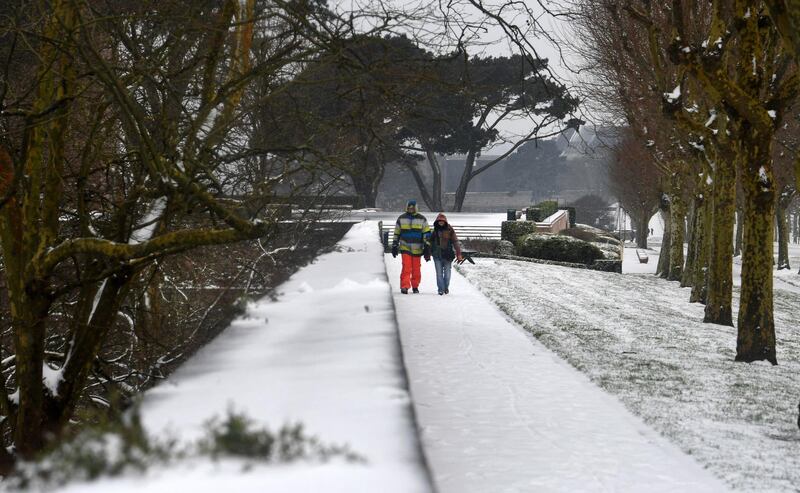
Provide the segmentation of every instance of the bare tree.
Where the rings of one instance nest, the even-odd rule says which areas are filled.
[[[610,165],[609,174],[609,181],[612,189],[625,210],[633,219],[635,226],[637,248],[647,248],[647,239],[649,235],[649,220],[657,212],[662,191],[662,175],[656,166],[646,163],[653,158],[645,146],[629,129],[623,135],[618,145],[614,151],[615,156]]]
[[[0,447],[0,461],[6,471],[17,455],[29,459],[68,424],[98,362],[98,355],[121,316],[120,305],[161,260],[194,249],[258,238],[267,245],[283,227],[284,208],[270,206],[276,196],[326,193],[328,185],[317,162],[302,158],[310,150],[268,145],[250,138],[254,109],[277,93],[308,58],[353,34],[353,18],[340,18],[316,0],[286,3],[258,0],[106,2],[59,0],[34,7],[12,4],[2,22],[2,52],[0,185],[0,242],[13,341],[11,392],[0,388],[0,402],[7,447]],[[384,11],[370,26],[385,27],[394,14]]]

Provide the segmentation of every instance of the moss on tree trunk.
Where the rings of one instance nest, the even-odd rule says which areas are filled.
[[[673,192],[670,197],[670,230],[671,241],[669,252],[669,272],[666,279],[673,281],[680,281],[681,279],[684,261],[684,245],[685,223],[686,206],[679,187],[673,189]]]
[[[789,240],[789,228],[787,214],[788,201],[781,197],[776,202],[776,227],[778,239],[778,253],[777,270],[790,269],[790,265],[788,248]]]
[[[738,316],[738,331],[736,360],[748,362],[764,360],[777,364],[775,345],[775,330],[773,314],[773,252],[775,201],[775,192],[771,158],[772,140],[770,135],[759,139],[757,133],[753,132],[743,147],[746,153],[740,165],[744,197],[742,267],[742,283],[740,305]]]
[[[671,226],[669,208],[669,201],[663,198],[660,205],[660,212],[664,225],[664,230],[656,274],[660,277],[667,278],[669,274],[669,255],[671,244]]]
[[[687,252],[681,280],[681,287],[691,287],[694,283],[694,269],[696,265],[698,249],[698,222],[702,216],[703,193],[697,193],[691,204],[687,220],[688,227],[687,234]]]
[[[732,277],[733,241],[735,214],[735,172],[734,163],[725,163],[719,162],[717,166],[713,186],[713,204],[710,209],[712,220],[711,238],[708,267],[708,292],[704,318],[704,322],[733,326],[731,301],[732,297]]]
[[[690,302],[697,303],[705,303],[707,298],[707,274],[708,258],[711,239],[709,233],[711,225],[710,213],[711,205],[707,194],[703,194],[701,201],[702,205],[697,212],[697,228],[695,232],[696,255],[692,273],[692,289],[690,295]]]
[[[637,248],[646,249],[648,246],[647,240],[649,235],[649,217],[647,212],[643,212],[636,221],[636,240]]]

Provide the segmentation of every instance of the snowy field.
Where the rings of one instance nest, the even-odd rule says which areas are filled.
[[[275,430],[285,423],[304,423],[306,431],[328,444],[348,444],[350,449],[366,459],[366,464],[336,459],[328,463],[304,461],[283,465],[250,465],[231,459],[216,461],[198,459],[150,471],[143,477],[125,477],[84,484],[72,484],[58,491],[75,493],[202,492],[366,492],[425,493],[432,490],[418,442],[399,345],[395,314],[375,223],[356,225],[340,242],[336,251],[322,256],[278,288],[276,299],[265,298],[250,305],[248,312],[177,371],[168,380],[145,394],[141,410],[144,426],[155,436],[169,435],[185,442],[199,437],[207,419],[224,416],[229,408],[245,413],[259,425]]]
[[[477,258],[477,264],[459,268],[468,279],[514,319],[547,346],[624,403],[632,411],[737,490],[752,492],[796,492],[800,483],[800,434],[797,424],[800,395],[800,335],[797,312],[800,294],[777,288],[775,300],[779,365],[734,363],[736,333],[734,328],[702,323],[703,306],[687,303],[689,290],[650,275],[620,275],[520,262]],[[734,292],[734,310],[738,309],[738,289]]]
[[[649,249],[645,250],[649,258],[648,263],[644,264],[639,263],[634,245],[626,242],[625,254],[623,264],[623,273],[641,274],[645,273],[654,274],[657,268],[659,258],[661,237],[654,237],[647,242]],[[800,275],[798,271],[800,264],[800,244],[789,244],[789,256],[791,268],[778,271],[774,270],[774,288],[778,290],[786,290],[800,293]],[[741,276],[742,260],[741,255],[733,258],[733,283],[735,287],[741,285]],[[774,243],[774,256],[777,260],[777,243]]]

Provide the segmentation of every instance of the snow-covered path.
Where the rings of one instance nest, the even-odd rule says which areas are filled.
[[[698,492],[727,491],[724,484],[626,410],[620,402],[599,388],[509,320],[462,276],[453,270],[450,295],[437,296],[432,264],[423,264],[422,294],[399,294],[400,260],[386,255],[387,270],[393,289],[405,359],[424,448],[440,493],[531,492]]]
[[[133,493],[142,492],[258,492],[427,493],[432,490],[418,442],[401,356],[393,307],[376,223],[356,224],[337,246],[338,250],[321,256],[277,289],[277,300],[266,298],[250,304],[246,313],[163,383],[145,394],[141,410],[143,423],[151,433],[160,436],[167,432],[185,442],[201,435],[203,423],[213,416],[223,417],[229,406],[274,431],[286,422],[302,423],[307,431],[326,443],[345,444],[366,459],[366,463],[352,463],[336,460],[328,463],[300,462],[287,465],[257,465],[244,469],[239,461],[212,462],[206,458],[150,471],[143,477],[125,477],[69,486],[63,491]]]

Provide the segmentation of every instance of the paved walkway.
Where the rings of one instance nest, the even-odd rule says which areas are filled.
[[[432,263],[423,265],[422,294],[399,294],[400,260],[386,255],[387,272],[392,283],[405,360],[423,445],[440,493],[555,492],[707,492],[726,491],[724,484],[625,409],[619,401],[607,394],[509,320],[473,286],[454,270],[450,296],[437,296]]]

